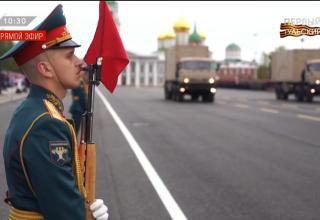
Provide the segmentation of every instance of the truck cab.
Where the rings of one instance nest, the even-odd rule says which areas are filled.
[[[302,101],[312,102],[314,97],[320,95],[320,49],[294,49],[290,50],[276,51],[272,53],[271,66],[271,78],[275,85],[275,90],[276,98],[280,100],[288,100],[289,95],[293,94],[298,102],[304,102]]]
[[[320,59],[313,59],[315,60],[310,60],[306,61],[306,65],[305,69],[306,69],[305,77],[305,81],[309,82],[312,85],[317,86],[315,85],[320,85]]]
[[[197,57],[184,57],[179,60],[177,64],[176,73],[176,78],[177,86],[180,94],[176,94],[181,99],[185,95],[190,95],[193,100],[197,100],[201,96],[203,101],[208,102],[213,102],[216,89],[214,85],[215,81],[215,71],[212,65],[213,61],[209,58]]]

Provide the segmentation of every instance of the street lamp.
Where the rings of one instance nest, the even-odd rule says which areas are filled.
[[[303,44],[305,40],[306,39],[302,38],[300,39],[301,43],[301,49],[303,49]]]

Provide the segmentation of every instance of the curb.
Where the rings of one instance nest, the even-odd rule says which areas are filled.
[[[0,95],[0,105],[5,103],[14,101],[19,100],[26,97],[29,94],[27,93],[23,93],[21,94],[14,94],[4,95]]]

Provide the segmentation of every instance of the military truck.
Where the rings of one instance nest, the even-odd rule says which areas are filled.
[[[215,71],[213,67],[213,61],[210,57],[210,53],[208,47],[203,45],[176,45],[166,49],[165,56],[165,74],[164,91],[165,99],[169,100],[171,99],[175,101],[183,101],[185,95],[191,96],[191,100],[197,101],[200,97],[203,102],[214,102],[216,90],[215,85]]]
[[[283,50],[277,51],[272,53],[271,60],[271,79],[275,85],[275,94],[277,99],[282,100],[288,100],[289,95],[293,94],[296,100],[300,102],[306,101],[311,102],[313,101],[313,97],[320,94],[320,50],[312,49],[296,49],[292,50]]]

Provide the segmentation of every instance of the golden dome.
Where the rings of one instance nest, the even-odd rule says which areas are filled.
[[[164,40],[165,40],[166,36],[166,33],[161,33],[160,35],[159,33],[158,40],[161,40],[159,41]]]
[[[166,39],[175,39],[176,38],[176,34],[175,33],[171,31],[172,32],[168,32],[166,35]]]
[[[207,37],[205,33],[203,32],[201,32],[199,33],[201,40],[205,40]]]
[[[175,22],[173,27],[175,32],[188,32],[190,29],[190,24],[186,21],[184,17],[181,17]]]
[[[162,33],[158,36],[158,40],[163,41],[163,40],[174,39],[176,38],[176,34],[175,33],[171,31],[171,32]]]

